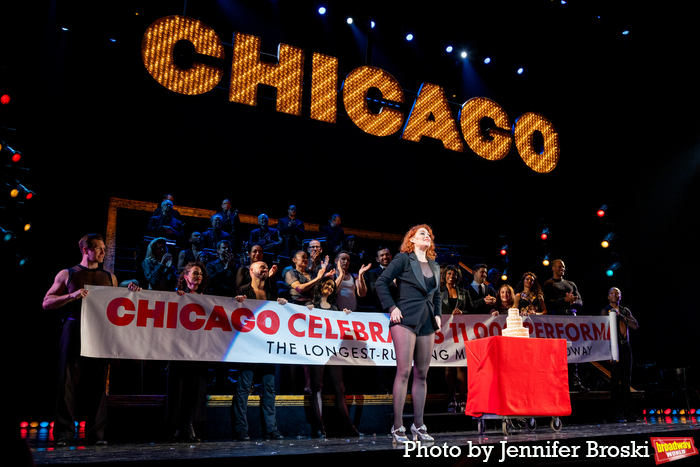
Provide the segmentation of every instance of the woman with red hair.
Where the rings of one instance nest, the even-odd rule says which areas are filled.
[[[433,437],[429,435],[423,421],[423,416],[427,390],[427,376],[434,343],[434,333],[441,327],[440,267],[434,260],[436,256],[432,230],[429,225],[422,224],[412,227],[405,235],[401,250],[376,281],[376,290],[383,309],[390,312],[390,331],[396,354],[397,370],[393,388],[394,425],[391,431],[394,443],[404,443],[408,441],[406,430],[403,424],[403,413],[409,377],[413,372],[413,383],[411,392],[414,411],[414,422],[411,428],[414,440],[433,441]],[[388,285],[395,280],[398,292],[395,302],[392,297]]]

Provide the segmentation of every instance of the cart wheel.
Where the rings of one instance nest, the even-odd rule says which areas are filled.
[[[553,417],[550,426],[553,431],[558,432],[560,431],[562,427],[562,423],[558,417]]]
[[[530,432],[535,431],[537,426],[537,424],[535,418],[529,418],[527,419],[526,420],[526,427],[529,433]]]
[[[477,421],[477,426],[478,432],[481,436],[482,435],[485,433],[485,421],[482,419],[478,420]]]
[[[508,421],[507,420],[503,420],[502,425],[502,430],[504,435],[507,436],[509,435]]]

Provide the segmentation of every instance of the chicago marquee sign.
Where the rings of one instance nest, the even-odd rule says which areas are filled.
[[[522,114],[513,124],[504,109],[497,103],[485,97],[474,97],[463,104],[455,120],[442,87],[431,83],[423,83],[408,116],[398,109],[385,106],[377,113],[369,109],[367,95],[373,87],[381,92],[383,101],[401,104],[405,102],[404,92],[398,81],[386,71],[372,66],[362,66],[351,71],[342,83],[342,99],[346,114],[357,127],[369,134],[382,137],[400,133],[400,139],[417,142],[424,136],[440,140],[445,148],[457,152],[464,152],[464,141],[472,151],[482,158],[492,161],[503,159],[509,152],[513,143],[526,165],[537,173],[549,173],[557,166],[560,153],[559,136],[551,122],[543,115],[533,112]],[[156,81],[173,92],[188,95],[203,94],[215,88],[225,73],[222,67],[196,62],[190,69],[182,69],[175,64],[173,56],[175,44],[183,40],[192,43],[197,54],[224,59],[224,48],[221,40],[214,30],[198,20],[182,16],[169,16],[158,19],[146,30],[142,43],[142,59],[147,70]],[[277,88],[276,111],[301,116],[305,50],[286,44],[278,44],[278,64],[260,61],[261,38],[235,32],[228,99],[233,102],[255,106],[257,99],[257,85],[262,84]],[[310,117],[315,120],[336,124],[338,98],[338,61],[336,57],[312,52]],[[484,118],[490,118],[496,125],[484,134],[479,126]],[[535,144],[536,133],[541,134],[543,145]]]

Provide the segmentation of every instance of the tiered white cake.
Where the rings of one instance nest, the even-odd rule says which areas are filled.
[[[529,337],[529,332],[527,328],[523,327],[523,322],[520,313],[519,309],[515,308],[510,308],[508,311],[507,324],[506,328],[502,330],[502,336],[521,337]]]

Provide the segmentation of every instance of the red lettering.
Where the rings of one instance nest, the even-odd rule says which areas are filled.
[[[578,341],[580,337],[580,333],[577,326],[573,323],[568,323],[565,328],[567,337],[571,341]],[[572,335],[571,330],[575,331],[575,334]]]
[[[596,324],[597,323],[591,323],[593,328],[593,332],[594,338],[593,340],[598,340],[599,337],[603,337],[605,333],[605,325],[604,323],[600,323],[600,327],[598,328]]]
[[[204,325],[206,321],[202,318],[198,318],[192,321],[190,319],[190,314],[193,313],[198,316],[206,316],[206,313],[202,306],[196,303],[189,303],[182,308],[180,312],[180,322],[183,327],[191,331],[200,330]]]
[[[551,323],[544,323],[545,333],[547,338],[555,338],[554,335],[554,328]]]
[[[542,327],[542,323],[540,322],[536,322],[535,325],[536,338],[542,338],[543,332]]]
[[[352,340],[353,338],[352,334],[348,334],[351,330],[348,321],[340,321],[339,319],[338,323],[340,335],[341,339],[346,340]]]
[[[148,318],[152,318],[154,321],[154,327],[159,328],[163,327],[165,308],[165,302],[159,301],[155,301],[155,308],[151,310],[148,306],[149,302],[148,300],[138,300],[138,306],[137,327],[146,327]]]
[[[455,343],[459,343],[457,327],[457,323],[452,322],[448,324],[452,332],[453,342]]]
[[[332,326],[331,322],[329,318],[325,318],[326,326],[326,333],[325,337],[328,339],[337,339],[338,335],[333,333],[332,330]]]
[[[266,334],[270,335],[275,334],[279,330],[280,324],[280,320],[278,316],[274,311],[270,310],[264,310],[258,314],[257,319],[257,324],[260,331]],[[267,326],[267,322],[268,318],[270,320],[270,324],[271,325]]]
[[[555,323],[555,326],[558,338],[562,338],[562,336],[564,333],[563,327],[563,323]]]
[[[255,325],[255,317],[251,310],[244,308],[238,308],[232,313],[231,318],[231,322],[236,331],[241,332],[248,332],[254,329]],[[244,323],[243,318],[245,318],[245,322]]]
[[[525,324],[524,322],[524,327],[528,329],[528,333],[531,334],[533,333],[533,327],[531,323],[527,322]]]
[[[169,329],[175,329],[177,326],[178,311],[179,305],[177,302],[168,302],[167,313],[167,318],[166,327]]]
[[[580,327],[581,329],[581,334],[584,340],[594,340],[590,333],[590,330],[589,326],[585,323],[581,323]]]
[[[492,336],[497,336],[501,335],[501,328],[499,324],[500,323],[494,322],[489,326],[489,335]]]
[[[381,324],[376,322],[370,322],[369,325],[371,337],[372,341],[377,342],[381,342],[385,343],[386,341],[384,340],[382,336],[383,328]]]
[[[310,315],[309,318],[309,333],[308,338],[322,338],[322,335],[320,333],[316,333],[315,330],[322,328],[321,318],[316,316]]]
[[[434,343],[437,344],[439,344],[443,342],[444,340],[444,334],[439,330],[435,332],[435,339]]]
[[[226,312],[221,306],[215,306],[205,326],[204,330],[208,331],[213,329],[215,327],[227,332],[233,332]]]
[[[119,315],[119,309],[123,308],[125,312],[134,312],[136,309],[132,301],[124,297],[120,297],[112,300],[108,305],[106,311],[106,316],[111,323],[116,326],[125,326],[130,324],[136,316],[132,313],[125,313],[123,317]]]
[[[482,322],[481,324],[480,322],[475,324],[473,329],[475,335],[477,339],[488,337],[488,332],[486,327]],[[482,334],[480,334],[480,331],[482,331]]]
[[[306,321],[306,315],[302,313],[296,313],[290,317],[288,324],[288,328],[291,334],[297,337],[305,337],[305,332],[296,330],[295,326],[295,322],[300,319]]]
[[[366,331],[365,328],[364,324],[361,322],[357,322],[353,321],[352,323],[355,334],[356,340],[361,341],[365,341],[369,340],[369,336]]]

